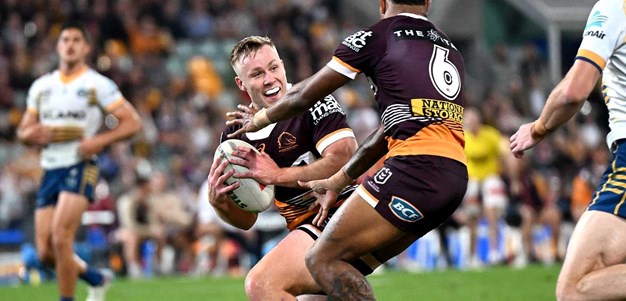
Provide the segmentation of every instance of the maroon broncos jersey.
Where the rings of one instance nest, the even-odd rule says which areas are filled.
[[[387,157],[410,155],[434,155],[446,157],[465,163],[464,140],[462,121],[464,103],[463,98],[462,83],[464,79],[464,65],[462,56],[446,35],[423,16],[412,14],[400,14],[380,21],[368,29],[360,31],[346,38],[336,50],[333,59],[326,65],[334,70],[352,79],[359,73],[364,73],[372,85],[387,138],[389,151]]]
[[[320,158],[324,149],[334,142],[347,137],[355,137],[352,131],[348,126],[344,112],[333,96],[330,95],[317,103],[306,112],[292,118],[274,123],[254,133],[245,133],[236,138],[247,142],[269,155],[279,167],[284,167],[308,165]],[[307,218],[318,212],[307,210],[313,199],[303,199],[302,195],[308,190],[285,187],[275,186],[275,202],[281,214],[286,220],[291,230]],[[222,131],[221,142],[231,133],[235,131],[240,127],[231,126]]]

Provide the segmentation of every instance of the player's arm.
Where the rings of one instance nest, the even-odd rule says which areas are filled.
[[[226,185],[226,180],[234,175],[234,170],[224,172],[229,162],[219,157],[214,160],[211,167],[208,178],[208,201],[215,210],[218,216],[224,221],[235,227],[245,230],[250,229],[255,223],[257,218],[257,214],[243,210],[236,206],[234,202],[229,198],[228,193],[239,187],[239,182],[235,181],[232,185]]]
[[[569,120],[580,110],[588,96],[595,86],[601,75],[600,70],[594,65],[584,60],[578,60],[575,61],[572,67],[561,81],[552,91],[549,96],[540,116],[536,121],[521,126],[519,130],[511,138],[510,148],[517,158],[523,155],[523,151],[527,150],[535,145],[551,132],[555,130]]]
[[[313,224],[320,226],[328,215],[330,209],[335,202],[339,193],[373,165],[388,152],[387,143],[385,138],[383,124],[378,129],[369,136],[352,157],[340,170],[327,179],[304,182],[299,183],[304,187],[312,189],[317,200],[315,205],[320,204],[318,213],[313,220]]]
[[[553,90],[550,95],[540,117],[536,122],[535,129],[535,134],[545,136],[548,132],[556,129],[565,123],[578,112],[595,86],[601,75],[600,71],[592,64],[583,60],[576,60],[573,66],[562,81]]]
[[[38,117],[37,113],[29,110],[27,110],[24,115],[19,124],[17,130],[17,136],[18,140],[27,145],[38,146],[44,146],[52,142],[52,132],[51,128],[43,125],[38,121]]]
[[[140,117],[134,107],[128,102],[124,100],[124,103],[117,108],[111,113],[118,121],[118,125],[112,129],[101,133],[89,139],[83,140],[79,148],[79,152],[85,157],[98,153],[106,146],[118,141],[126,139],[130,137],[141,130],[142,126]]]
[[[273,177],[269,180],[275,185],[298,188],[301,188],[297,181],[307,181],[328,178],[342,167],[352,156],[357,148],[357,143],[355,137],[346,137],[331,144],[323,150],[321,158],[310,164],[301,166],[293,166],[281,169],[276,173],[267,175]]]
[[[276,103],[268,109],[263,109],[256,113],[251,119],[247,118],[241,118],[233,120],[227,122],[228,125],[237,124],[243,125],[240,129],[228,135],[229,139],[235,137],[245,132],[254,132],[272,123],[292,117],[306,110],[318,101],[330,94],[338,88],[346,84],[351,79],[326,66],[315,74],[295,85]],[[235,117],[237,115],[228,114],[226,116]]]
[[[366,140],[360,145],[354,154],[346,164],[329,178],[321,181],[312,181],[303,186],[314,189],[324,190],[330,190],[337,193],[341,191],[366,171],[388,152],[387,141],[385,137],[383,124],[381,124],[378,129],[368,136]],[[317,183],[323,183],[320,185]]]
[[[336,173],[336,175],[343,173],[351,179],[355,179],[364,173],[381,158],[388,153],[388,146],[386,138],[385,140],[384,126],[381,124],[378,129],[371,134],[367,138],[359,148],[349,162],[342,168],[343,172]]]

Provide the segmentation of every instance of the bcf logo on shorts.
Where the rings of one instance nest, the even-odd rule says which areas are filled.
[[[410,203],[398,197],[393,196],[389,206],[391,210],[396,216],[402,220],[409,222],[415,222],[423,218],[422,213]]]

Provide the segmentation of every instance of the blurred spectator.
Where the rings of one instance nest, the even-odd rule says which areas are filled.
[[[154,17],[148,14],[140,15],[137,23],[132,23],[127,25],[130,39],[131,51],[138,56],[149,54],[154,55],[167,55],[173,45],[173,40],[169,33],[158,25]]]
[[[118,201],[117,207],[117,211],[119,222],[118,238],[122,244],[124,260],[125,261],[128,275],[132,278],[138,278],[143,276],[142,267],[146,264],[150,265],[154,263],[143,263],[140,257],[141,247],[142,243],[148,240],[158,241],[158,245],[162,246],[163,231],[157,219],[156,213],[150,205],[149,200],[151,190],[149,174],[141,174],[137,173],[136,187],[121,196]],[[157,253],[157,264],[160,263],[160,249]]]
[[[484,217],[488,225],[489,248],[488,263],[497,264],[503,260],[503,255],[499,247],[499,222],[503,214],[508,202],[505,185],[500,176],[503,150],[502,145],[503,138],[499,131],[483,122],[481,113],[476,108],[466,107],[464,113],[465,145],[469,180],[467,191],[460,211],[456,215],[458,220],[470,227],[470,267],[480,267],[482,263],[477,254],[475,245],[479,220]]]
[[[207,274],[220,275],[225,273],[238,274],[241,268],[246,270],[255,262],[249,262],[247,266],[242,267],[243,264],[239,259],[243,257],[241,252],[247,252],[249,256],[256,257],[255,261],[261,257],[260,248],[257,244],[258,239],[256,231],[244,231],[230,225],[220,219],[208,200],[208,181],[205,180],[200,187],[197,200],[198,212],[197,218],[198,220],[196,231],[196,273],[202,275]]]
[[[212,37],[215,31],[214,18],[209,13],[207,6],[207,1],[203,0],[191,0],[190,8],[183,13],[181,18],[185,36],[189,38],[198,40],[200,39]]]
[[[168,176],[162,172],[154,172],[150,178],[150,183],[149,210],[154,213],[155,218],[159,226],[163,231],[163,244],[174,247],[174,256],[173,260],[175,271],[185,273],[189,271],[191,267],[192,253],[192,244],[195,225],[195,214],[190,207],[186,205],[180,195],[171,190],[166,186],[169,182]],[[167,269],[161,269],[161,272],[166,273],[170,272],[169,267],[169,263],[161,262],[161,267],[167,267]]]
[[[590,155],[573,180],[571,196],[571,204],[570,208],[572,217],[576,223],[587,207],[589,203],[593,198],[593,192],[600,183],[608,161],[609,161],[609,153],[605,145],[601,142],[596,145],[592,150]]]

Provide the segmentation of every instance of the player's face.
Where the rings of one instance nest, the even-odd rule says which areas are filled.
[[[256,106],[265,107],[269,107],[283,96],[286,92],[286,84],[287,86],[286,74],[283,63],[278,54],[275,48],[265,44],[263,47],[240,60],[238,76],[236,81],[240,89],[247,92]]]
[[[80,30],[75,28],[68,28],[62,31],[57,43],[57,51],[59,55],[60,59],[62,63],[71,64],[83,61],[89,52],[90,48],[84,36]]]

